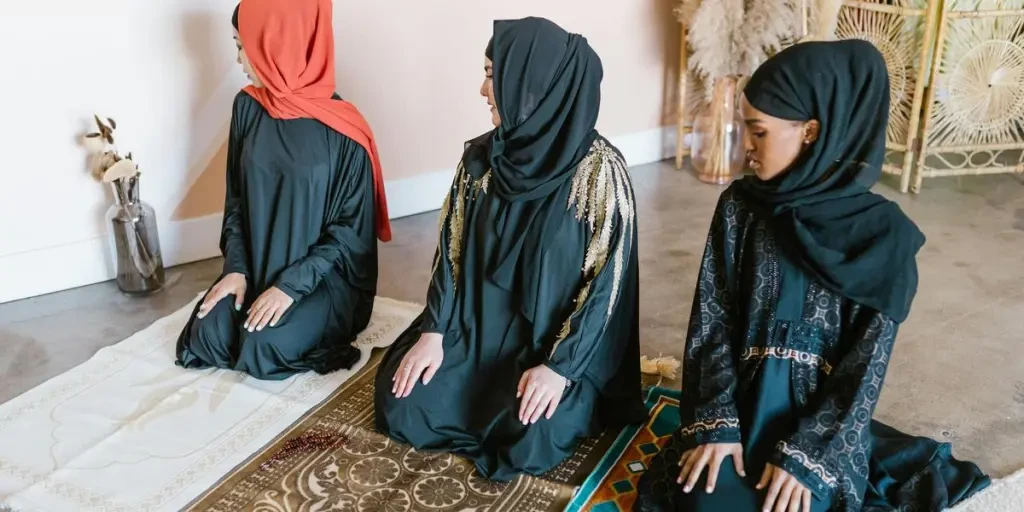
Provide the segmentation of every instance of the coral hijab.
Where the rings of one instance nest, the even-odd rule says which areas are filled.
[[[380,161],[373,134],[367,122],[353,104],[332,98],[335,88],[334,44],[331,0],[242,0],[239,5],[238,20],[239,37],[252,67],[265,87],[248,86],[244,90],[258,101],[272,117],[279,119],[313,118],[360,144],[369,154],[373,170],[377,237],[382,241],[390,241],[391,233]]]

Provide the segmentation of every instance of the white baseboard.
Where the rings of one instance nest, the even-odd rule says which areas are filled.
[[[454,169],[449,169],[421,174],[413,177],[387,181],[386,187],[389,211],[392,219],[433,211],[439,209],[450,188],[454,175]],[[674,157],[675,151],[675,127],[663,127],[636,133],[609,137],[610,141],[620,150],[630,166],[643,165]]]
[[[115,277],[113,250],[107,237],[103,236],[30,251],[0,256],[0,303],[11,301],[109,280]],[[163,222],[158,226],[164,263],[167,267],[219,256],[219,239],[222,215],[217,214],[193,219]],[[450,187],[454,169],[426,173],[411,177],[388,181],[386,185],[389,210],[392,218],[399,218],[439,209]],[[622,152],[630,166],[644,165],[671,157],[674,153],[674,128],[664,127],[642,132],[609,137],[612,143]]]
[[[608,137],[611,143],[617,147],[625,158],[627,163],[630,167],[648,164],[675,157],[675,127],[667,126],[642,132]]]
[[[411,177],[387,181],[385,185],[389,215],[393,219],[419,214],[439,209],[448,193],[454,178],[455,170],[447,170],[430,172]]]
[[[110,280],[116,277],[113,247],[106,236],[92,238],[67,244],[14,254],[0,256],[0,303],[11,301]],[[216,214],[193,219],[159,223],[158,228],[164,265],[168,267],[218,256],[222,214]]]

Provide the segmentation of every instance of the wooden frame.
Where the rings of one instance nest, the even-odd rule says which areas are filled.
[[[922,105],[929,74],[930,43],[934,37],[941,0],[844,0],[839,14],[836,35],[840,39],[857,38],[871,41],[883,54],[890,72],[890,117],[886,140],[887,160],[883,165],[883,171],[900,177],[900,190],[905,193],[909,189],[915,152],[919,143],[919,129]],[[897,155],[902,155],[902,162],[898,165],[889,161],[898,160]]]
[[[680,41],[679,74],[677,82],[676,127],[676,143],[675,164],[677,171],[682,169],[685,156],[689,153],[689,149],[685,144],[685,138],[689,130],[686,124],[686,107],[688,80],[688,46],[687,42],[688,32],[684,24],[680,22]]]
[[[924,105],[921,139],[923,143],[913,170],[912,191],[919,194],[924,178],[1012,173],[1024,173],[1024,8],[980,11],[958,10],[958,0],[947,0],[941,10],[930,73],[933,86],[929,88]],[[1009,75],[1010,81],[1000,83],[995,76],[1000,74]],[[990,72],[993,59],[1000,59],[1000,65]],[[987,88],[977,82],[987,77]],[[978,112],[978,105],[983,107],[984,112]]]

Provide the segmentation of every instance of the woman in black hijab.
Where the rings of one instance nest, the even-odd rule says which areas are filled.
[[[621,154],[595,131],[600,101],[601,62],[584,38],[541,18],[496,22],[485,65],[486,77],[480,93],[489,99],[494,130],[468,142],[449,195],[442,210],[440,239],[424,312],[390,348],[377,374],[376,415],[379,430],[418,449],[448,451],[471,458],[484,477],[505,481],[521,472],[543,474],[571,453],[578,439],[645,418],[640,389],[638,322],[638,281],[635,208],[629,175]]]
[[[895,204],[869,191],[881,176],[889,102],[888,75],[883,57],[869,42],[854,40],[797,44],[763,63],[745,87],[743,109],[748,129],[745,137],[750,166],[754,172],[722,193],[712,224],[696,289],[684,357],[680,430],[653,460],[638,487],[637,510],[734,511],[941,510],[976,492],[989,482],[975,465],[953,459],[948,445],[905,435],[872,420],[900,322],[906,319],[917,287],[916,254],[926,240],[916,226]]]

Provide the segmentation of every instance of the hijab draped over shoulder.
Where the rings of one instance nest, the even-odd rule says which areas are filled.
[[[767,182],[750,175],[741,181],[740,188],[756,208],[770,216],[781,250],[806,272],[837,293],[879,311],[900,323],[907,318],[918,283],[916,254],[925,242],[924,235],[896,204],[870,191],[880,178],[885,149],[889,104],[889,78],[883,57],[873,45],[860,39],[830,42],[811,42],[794,45],[766,61],[753,75],[743,90],[748,102],[758,110],[777,118],[795,121],[819,120],[821,127],[820,135],[785,173]]]
[[[231,18],[250,63],[265,87],[248,86],[245,91],[259,102],[272,117],[279,119],[311,118],[319,121],[362,146],[369,156],[373,169],[376,225],[378,239],[390,241],[391,233],[380,161],[374,136],[368,124],[356,107],[348,102],[332,98],[335,92],[335,52],[332,17],[333,9],[331,0],[242,0]]]

